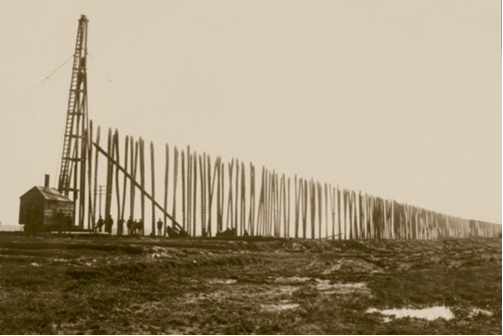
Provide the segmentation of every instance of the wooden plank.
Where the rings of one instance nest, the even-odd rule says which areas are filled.
[[[113,193],[113,166],[109,160],[107,164],[109,168],[108,172],[107,187],[106,207],[105,216],[105,223],[107,219],[111,214],[111,201]],[[115,157],[114,152],[115,147],[114,146],[114,136],[111,129],[109,129],[110,135],[109,155],[113,158]]]
[[[261,231],[260,235],[263,236],[267,235],[266,234],[267,210],[267,203],[266,205],[267,199],[267,170],[263,166],[262,173],[262,177],[261,175],[262,180],[261,197],[261,203],[259,206],[259,210],[261,210],[261,214],[260,218],[261,222]]]
[[[264,189],[263,210],[263,235],[267,237],[269,230],[269,197],[270,199],[269,190],[269,172],[266,168],[264,171]]]
[[[283,196],[282,197],[285,184],[284,178],[280,178],[278,173],[277,177],[277,181],[278,181],[277,185],[279,185],[278,189],[277,190],[278,198],[277,196],[278,204],[278,236],[280,237],[282,236],[282,232],[281,230],[284,225],[284,214],[285,204]],[[282,223],[282,219],[283,221],[283,226]]]
[[[363,197],[361,192],[360,190],[358,195],[359,213],[359,239],[363,239],[365,238],[364,233],[364,222],[363,203]]]
[[[266,236],[270,236],[271,232],[271,180],[271,174],[272,173],[267,170],[266,169],[265,184],[265,199],[264,197],[265,206],[264,211],[265,209],[265,234]]]
[[[98,185],[97,181],[98,177],[98,171],[99,153],[97,150],[95,154],[94,171],[94,186],[93,207],[93,217],[94,219],[92,223],[92,231],[95,232],[96,228],[96,220],[97,216],[96,213],[97,207],[96,205],[97,201]],[[100,141],[100,137],[101,129],[98,125],[97,132],[96,142],[99,146]],[[91,142],[93,142],[93,139],[91,139]],[[98,215],[101,216],[101,213]],[[100,204],[100,208],[101,210],[101,206]]]
[[[344,239],[347,240],[348,238],[348,234],[349,232],[347,223],[348,211],[348,193],[346,189],[343,189],[343,194],[344,206],[343,210],[344,224]]]
[[[250,200],[249,215],[250,213],[249,219],[250,235],[255,236],[257,233],[256,208],[256,177],[255,166],[250,162]]]
[[[192,234],[195,238],[197,231],[197,179],[197,162],[198,154],[194,151],[193,158],[193,166],[192,164],[193,170],[193,207],[192,205],[193,210],[192,221],[193,225]]]
[[[275,224],[275,171],[273,171],[269,173],[269,236],[274,236]]]
[[[380,196],[378,199],[379,208],[378,206],[379,216],[379,238],[381,241],[384,237],[385,225],[386,225],[385,221],[384,208],[384,198],[383,200]]]
[[[301,230],[300,226],[301,220],[301,214],[302,198],[303,192],[302,183],[302,179],[299,179],[297,175],[295,175],[294,178],[294,191],[295,195],[294,214],[294,236],[297,240],[301,235]]]
[[[303,194],[303,198],[302,203],[303,205],[302,209],[303,229],[303,238],[306,239],[307,237],[307,218],[308,202],[307,204],[308,198],[308,184],[306,180],[301,179],[301,182]]]
[[[209,185],[208,180],[211,176],[211,169],[208,169],[208,165],[209,155],[205,153],[204,154],[202,162],[203,168],[202,166],[203,172],[203,180],[202,182],[204,186],[203,188],[204,190],[202,199],[204,199],[204,205],[203,209],[204,217],[203,223],[204,223],[205,234],[207,237],[209,233],[208,226],[209,218],[211,214],[210,214],[208,205],[209,189]]]
[[[276,173],[275,176],[275,182],[276,188],[275,192],[276,198],[276,206],[275,206],[277,214],[277,227],[276,232],[277,237],[281,237],[282,217],[282,211],[283,207],[282,198],[282,191],[283,187],[281,178],[280,178],[278,173]]]
[[[271,228],[270,235],[275,237],[277,236],[278,224],[278,199],[277,201],[278,187],[276,177],[277,176],[275,171],[271,172],[271,177],[270,181],[271,185],[270,192],[271,192],[270,197],[271,197],[270,202],[270,218]]]
[[[85,205],[86,197],[86,173],[87,151],[86,145],[87,143],[87,129],[83,129],[82,132],[81,148],[80,165],[80,175],[79,198],[78,202],[79,204],[79,219],[78,224],[79,228],[83,229],[84,225]]]
[[[271,172],[271,177],[270,181],[271,185],[270,191],[271,191],[270,197],[271,197],[270,207],[271,236],[272,236],[276,237],[277,233],[276,234],[277,228],[277,210],[276,193],[277,195],[276,186],[276,174],[274,171],[272,174]]]
[[[173,218],[172,223],[173,228],[174,226],[174,222],[176,222],[176,208],[177,192],[178,172],[178,163],[179,153],[177,148],[175,145],[174,152],[174,158],[173,179],[173,199],[172,216]]]
[[[93,122],[90,120],[88,130],[88,135],[86,139],[86,143],[88,162],[87,172],[88,174],[87,180],[88,184],[87,186],[88,192],[88,210],[87,217],[88,219],[87,224],[87,228],[89,231],[92,227],[92,223],[94,223],[93,206],[93,200],[92,177],[92,172],[93,146],[90,144],[93,140]]]
[[[241,217],[240,230],[240,235],[245,235],[245,229],[248,234],[248,229],[247,231],[245,227],[246,213],[246,175],[245,170],[244,163],[241,163],[241,192],[240,213]]]
[[[319,226],[318,233],[318,239],[324,238],[323,237],[323,191],[320,182],[316,181],[316,187],[318,194],[318,228]]]
[[[281,219],[282,205],[281,200],[282,202],[281,193],[282,187],[281,183],[281,179],[279,179],[278,174],[275,174],[275,207],[274,205],[275,213],[275,236],[278,237],[281,235]]]
[[[391,218],[391,226],[390,239],[396,239],[397,228],[395,220],[395,201],[391,200],[390,204]]]
[[[107,220],[107,218],[111,216],[111,206],[113,191],[113,166],[111,162],[107,162],[107,164],[109,168],[108,172],[107,187],[106,208],[105,215],[105,224]],[[111,140],[109,150],[110,148],[110,155],[113,159],[115,157],[115,153],[114,152],[115,148],[114,143],[114,135],[113,135],[111,130],[109,130],[110,132],[111,137],[110,138]],[[106,229],[106,224],[105,227]]]
[[[353,214],[354,230],[354,239],[360,239],[361,232],[360,231],[360,222],[359,218],[360,214],[359,209],[359,199],[358,195],[355,190],[354,192],[353,190],[353,203],[354,210]]]
[[[227,214],[226,229],[233,228],[234,226],[234,217],[233,196],[233,177],[234,163],[234,159],[232,159],[230,163],[228,163],[229,185],[228,199],[227,206]]]
[[[151,190],[152,200],[155,200],[155,156],[154,145],[152,141],[150,143],[150,153],[151,175]],[[156,203],[152,202],[151,213],[151,233],[152,237],[157,235],[156,224],[155,204]]]
[[[212,208],[214,192],[215,185],[215,181],[217,181],[217,177],[216,175],[217,171],[217,167],[216,164],[213,170],[213,175],[211,174],[212,168],[211,163],[211,159],[208,155],[207,165],[208,175],[208,189],[209,193],[208,196],[208,236],[213,236],[212,221]]]
[[[267,171],[266,180],[266,199],[265,197],[266,205],[266,235],[271,237],[272,233],[272,228],[273,224],[272,219],[272,177],[273,172]]]
[[[283,232],[282,237],[287,238],[287,216],[286,212],[287,210],[286,191],[286,184],[287,182],[284,174],[282,174],[281,181],[281,188],[282,206],[283,214],[282,212],[283,222]]]
[[[264,194],[264,172],[265,168],[263,167],[262,166],[261,175],[261,184],[260,188],[258,205],[257,212],[257,223],[256,234],[260,236],[263,236],[263,214],[264,208],[263,210]]]
[[[288,178],[287,183],[287,203],[288,201],[287,208],[287,217],[286,219],[287,223],[287,227],[286,238],[290,238],[290,217],[291,209],[290,211],[291,199],[290,194],[291,186],[290,188],[291,183],[290,182],[290,178]]]
[[[169,181],[169,171],[170,151],[169,146],[167,143],[165,146],[165,165],[164,186],[164,209],[168,209],[168,201]],[[167,218],[168,217],[164,214],[163,222],[162,235],[166,237]]]
[[[262,205],[262,220],[261,218],[262,224],[261,222],[262,230],[261,235],[266,237],[267,223],[267,197],[268,187],[267,183],[268,171],[263,166],[262,177],[263,186],[262,190],[263,194],[262,201],[261,207]]]
[[[222,161],[220,157],[219,159],[219,166],[220,166],[219,170],[221,175],[220,180],[221,187],[220,200],[219,224],[220,226],[219,227],[220,231],[223,230],[224,203],[225,179],[225,165]]]
[[[270,173],[266,168],[265,181],[264,202],[264,226],[265,224],[264,231],[265,229],[264,235],[269,237],[270,233],[270,199],[271,197],[270,192],[271,188],[270,183]]]
[[[408,219],[407,212],[407,204],[402,204],[402,208],[401,229],[401,239],[405,240],[406,238],[407,240],[407,223]]]
[[[264,199],[264,235],[269,237],[270,233],[270,189],[271,191],[270,182],[270,173],[266,168],[265,175],[265,179],[264,184],[265,182]]]
[[[357,230],[358,226],[358,224],[356,220],[357,217],[356,214],[357,209],[356,196],[355,192],[352,190],[350,191],[351,205],[352,209],[351,214],[352,218],[351,223],[352,221],[352,231],[353,229],[352,236],[352,240],[357,239],[358,234]]]
[[[186,176],[185,169],[185,155],[184,151],[182,151],[181,158],[181,166],[182,186],[182,219],[183,229],[186,230],[187,223],[186,220],[186,181],[185,174]]]
[[[278,217],[277,219],[278,214],[277,211],[277,186],[276,173],[274,170],[271,174],[271,180],[270,178],[271,184],[271,200],[270,204],[271,226],[271,236],[277,236],[277,229],[278,223],[277,224]]]
[[[204,152],[203,155],[199,157],[199,167],[200,187],[200,191],[201,211],[200,215],[201,221],[201,236],[205,237],[207,235],[206,224],[205,208],[206,206],[206,191],[205,193],[206,187],[206,183],[205,179],[206,175],[206,165],[205,163],[206,159],[206,155]]]
[[[324,183],[325,193],[325,238],[329,239],[328,232],[328,187],[326,183]]]
[[[116,168],[115,173],[115,188],[116,192],[117,212],[117,216],[115,222],[117,226],[117,231],[121,212],[121,205],[119,175],[119,170],[120,169]],[[115,131],[114,142],[114,148],[115,158],[117,162],[120,162],[119,136],[118,130]]]
[[[353,203],[352,192],[351,190],[347,190],[347,197],[348,207],[348,211],[349,235],[349,239],[351,240],[354,238],[353,235],[354,234],[353,229]]]
[[[205,153],[204,152],[202,163],[203,177],[203,181],[201,182],[203,185],[202,198],[204,201],[204,205],[203,209],[204,217],[203,223],[205,236],[208,237],[209,230],[208,229],[208,223],[210,215],[211,215],[209,211],[208,204],[208,197],[209,191],[208,184],[208,180],[210,177],[211,173],[211,169],[208,169],[208,165],[207,163],[209,159],[209,155]]]
[[[140,140],[140,180],[141,190],[145,190],[145,156],[144,141],[141,137]],[[145,195],[146,194],[142,193],[140,198],[141,200],[141,220],[142,226],[141,224],[140,230],[142,231],[142,235],[146,234],[145,233]]]
[[[132,180],[136,179],[139,155],[139,145],[138,141],[136,141],[131,137],[130,141],[131,161],[130,166],[131,170],[131,174]],[[133,221],[135,220],[135,188],[132,182],[131,184],[130,191],[130,220]],[[132,234],[132,226],[127,234]],[[133,158],[134,155],[134,160]]]
[[[274,190],[274,181],[275,171],[271,171],[273,172],[269,172],[268,180],[269,184],[268,183],[269,188],[268,189],[269,193],[268,198],[269,196],[268,209],[268,236],[273,236],[274,232],[274,195],[275,197]]]
[[[111,193],[110,187],[111,183],[111,167],[110,160],[107,160],[107,169],[106,186],[105,205],[105,209],[104,218],[106,219],[110,213],[110,204],[109,200]],[[108,131],[107,146],[107,155],[113,159],[112,146],[112,133],[110,127]],[[98,231],[102,232],[102,227],[100,227]]]
[[[282,184],[281,186],[281,181],[279,178],[278,174],[275,174],[275,195],[276,223],[276,236],[279,237],[281,233],[281,215],[282,211],[281,194]]]
[[[257,209],[257,215],[255,225],[255,235],[261,236],[262,234],[261,230],[262,226],[262,214],[263,208],[262,210],[263,192],[263,175],[262,173],[264,168],[262,168],[260,178],[260,185]]]
[[[124,173],[123,184],[123,189],[121,207],[121,215],[119,220],[123,221],[122,222],[122,230],[121,235],[124,231],[124,227],[126,223],[124,216],[125,216],[126,199],[127,187],[127,177]],[[125,136],[125,142],[124,149],[125,147],[124,156],[124,168],[127,172],[128,165],[129,153],[129,136]]]
[[[253,164],[250,161],[250,185],[249,208],[248,231],[251,236],[255,235],[255,220],[254,216],[255,212],[255,172]]]
[[[355,191],[351,191],[352,205],[352,213],[353,221],[352,219],[353,227],[353,239],[357,239],[358,237],[358,232],[357,213],[357,202],[356,195]]]
[[[318,231],[317,235],[318,239],[321,239],[322,229],[322,205],[321,194],[318,181],[313,181],[313,188],[314,198],[313,200],[315,212],[315,223],[316,221],[316,216],[318,219],[318,229],[316,229],[316,224],[314,229],[315,235],[313,238],[316,239],[316,231]]]
[[[233,225],[232,227],[237,230],[238,226],[238,209],[239,189],[239,184],[240,166],[239,161],[240,160],[236,159],[236,169],[235,188],[235,192],[236,198],[235,196],[234,211],[234,218]]]
[[[339,188],[339,186],[337,186],[337,204],[338,212],[337,210],[338,216],[338,236],[339,240],[342,240],[341,221],[341,192]]]
[[[331,185],[329,185],[330,202],[331,206],[332,229],[332,233],[331,237],[333,241],[335,238],[335,221],[336,203],[336,199],[335,188]]]
[[[372,195],[368,195],[367,205],[368,219],[368,225],[367,223],[368,228],[368,232],[369,238],[374,239],[373,219],[373,211],[372,207],[373,201],[373,197]]]
[[[315,239],[316,238],[315,234],[315,230],[316,222],[315,224],[316,212],[316,187],[314,182],[312,178],[310,181],[310,195],[311,215],[311,239]]]
[[[73,188],[74,192],[73,203],[74,206],[73,211],[73,222],[72,224],[78,223],[78,216],[77,218],[78,212],[79,204],[78,202],[80,198],[80,189],[78,184],[78,180],[79,174],[78,175],[79,163],[74,161],[71,165],[71,169],[73,169],[76,170],[73,173]],[[77,159],[79,154],[78,152],[79,148],[79,143],[78,139],[75,143],[73,156],[76,160]],[[71,171],[71,173],[67,176],[69,176],[68,179],[72,179],[71,178],[72,170]],[[80,129],[77,123],[77,130],[79,130]],[[80,119],[77,119],[78,123]]]
[[[357,201],[358,201],[355,190],[351,193],[353,194],[353,198],[354,206],[353,204],[354,210],[354,215],[353,213],[354,218],[353,219],[355,227],[354,237],[355,239],[359,239],[359,230],[358,211],[358,205]]]
[[[187,205],[187,212],[186,216],[187,222],[187,231],[190,235],[191,234],[192,228],[192,156],[190,148],[190,146],[187,146],[187,173],[186,177],[187,181],[187,201],[186,199]]]
[[[221,204],[220,206],[221,199],[221,195],[220,197],[221,191],[221,183],[220,178],[221,180],[220,165],[219,158],[217,158],[215,163],[215,167],[217,175],[216,177],[217,185],[217,199],[216,220],[216,225],[217,225],[216,229],[216,233],[221,230],[220,225],[220,214]]]

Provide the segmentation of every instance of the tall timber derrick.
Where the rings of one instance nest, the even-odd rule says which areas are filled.
[[[87,54],[88,20],[84,14],[79,20],[74,56],[66,120],[58,184],[58,191],[64,195],[70,197],[76,206],[78,199],[84,197],[85,188],[82,184],[81,178],[85,171],[85,159],[82,155],[85,150],[84,132],[88,126],[87,77],[86,66]],[[83,220],[79,220],[77,225],[82,226]],[[74,219],[76,219],[74,212]]]

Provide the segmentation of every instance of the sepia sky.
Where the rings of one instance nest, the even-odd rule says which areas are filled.
[[[0,222],[14,224],[18,221],[19,196],[35,185],[42,185],[45,172],[51,174],[52,186],[56,185],[71,74],[70,61],[23,99],[19,100],[73,54],[78,20],[82,13],[89,18],[89,49],[88,74],[90,117],[98,126],[118,128],[122,135],[142,136],[160,147],[165,143],[191,148],[227,159],[235,157],[290,175],[298,175],[457,216],[502,223],[502,187],[501,0],[440,0],[214,1],[42,1],[0,0]]]

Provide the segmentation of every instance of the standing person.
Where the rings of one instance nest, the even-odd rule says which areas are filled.
[[[111,234],[112,232],[112,227],[114,223],[112,216],[109,214],[108,214],[105,222],[106,230],[107,233]]]
[[[60,209],[56,216],[56,220],[57,224],[58,232],[61,233],[64,227],[65,223],[65,217],[61,210]]]
[[[130,216],[127,222],[128,235],[131,235],[134,229],[134,224],[135,224],[131,216]]]
[[[102,228],[105,223],[105,222],[102,217],[101,214],[97,223],[97,227],[99,232],[103,231],[102,230]]]
[[[144,224],[143,219],[139,219],[138,225],[138,229],[139,229],[141,235],[145,234],[144,233]]]
[[[72,230],[73,228],[73,219],[71,214],[69,213],[67,213],[66,216],[66,225],[69,230]]]
[[[158,235],[158,236],[162,236],[163,222],[160,217],[157,223]]]

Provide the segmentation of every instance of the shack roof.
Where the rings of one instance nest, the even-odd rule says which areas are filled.
[[[20,197],[22,198],[25,196],[30,193],[35,192],[39,193],[45,200],[51,201],[68,202],[72,203],[72,202],[68,197],[61,194],[59,192],[57,189],[51,188],[49,187],[35,186],[27,192]]]

